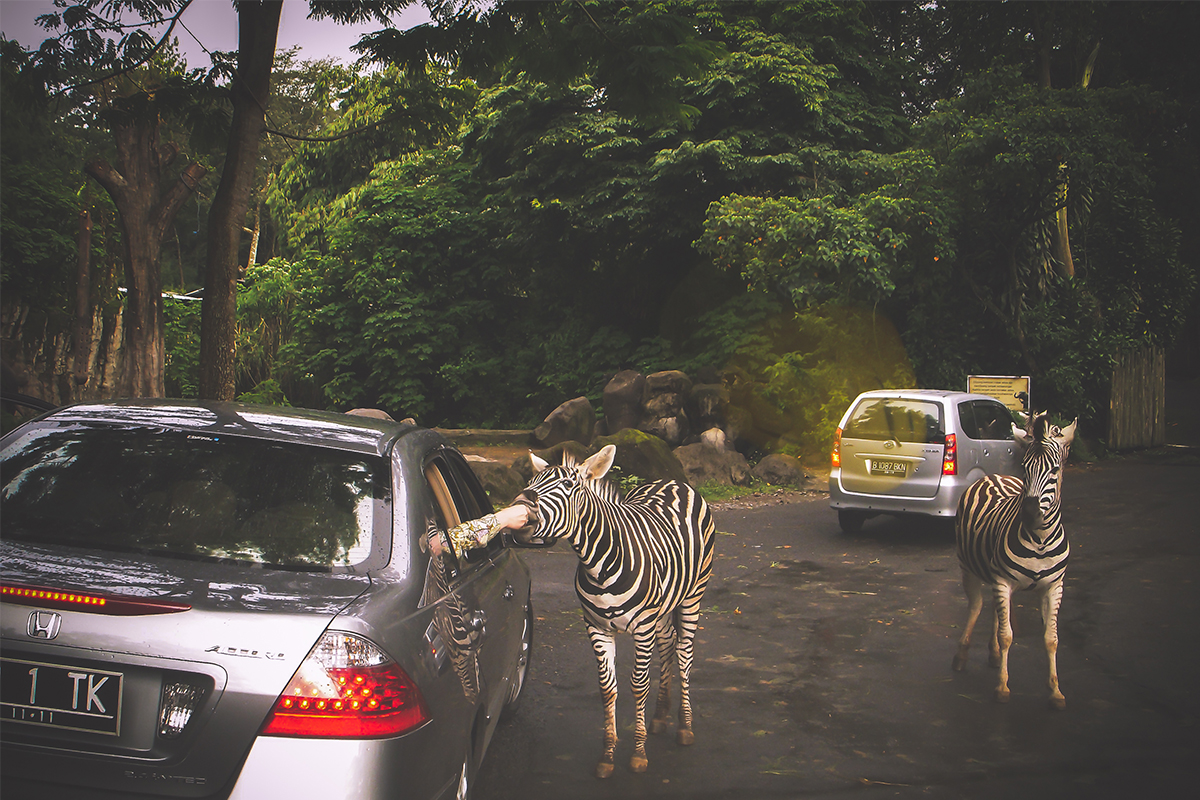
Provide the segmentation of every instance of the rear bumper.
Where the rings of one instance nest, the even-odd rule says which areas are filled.
[[[451,760],[426,751],[421,730],[397,739],[365,740],[303,739],[279,737],[257,737],[228,800],[260,800],[264,798],[319,798],[323,800],[361,800],[365,798],[441,798],[448,784],[453,787],[458,773],[438,774],[436,766]]]
[[[842,485],[840,469],[833,469],[829,479],[830,506],[835,509],[854,510],[870,513],[901,514],[916,514],[936,517],[953,518],[960,498],[970,484],[974,482],[975,477],[967,478],[963,476],[944,476],[935,495],[929,498],[909,497],[860,493],[847,491]]]

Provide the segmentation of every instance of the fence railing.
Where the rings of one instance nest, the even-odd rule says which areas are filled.
[[[1147,347],[1137,350],[1126,351],[1118,355],[1114,368],[1110,398],[1108,445],[1111,450],[1126,450],[1163,445],[1166,439],[1165,396],[1165,352],[1159,348]]]

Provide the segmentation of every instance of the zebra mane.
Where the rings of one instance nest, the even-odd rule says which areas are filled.
[[[1043,411],[1035,414],[1030,422],[1030,432],[1033,436],[1035,441],[1040,444],[1044,442],[1049,436],[1049,430],[1051,425],[1048,411]]]

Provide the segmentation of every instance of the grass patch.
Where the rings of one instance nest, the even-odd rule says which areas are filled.
[[[728,485],[711,482],[695,487],[699,494],[709,503],[727,501],[753,495],[773,494],[781,489],[764,482],[755,480],[748,486],[740,486]]]

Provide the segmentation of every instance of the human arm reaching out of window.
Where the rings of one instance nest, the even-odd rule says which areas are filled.
[[[519,529],[528,523],[528,507],[518,504],[453,527],[449,530],[430,537],[430,548],[435,555],[440,555],[447,550],[451,551],[459,559],[467,550],[485,546],[492,538],[504,529]]]

